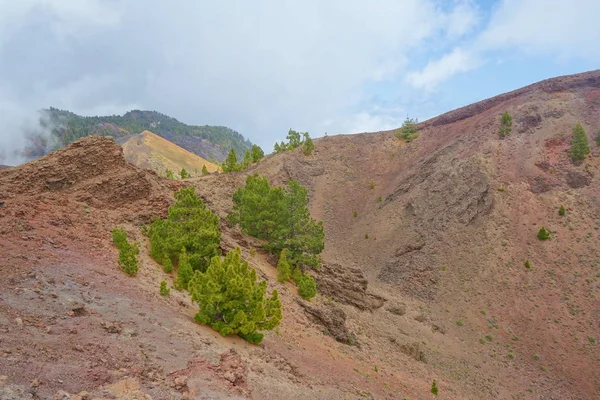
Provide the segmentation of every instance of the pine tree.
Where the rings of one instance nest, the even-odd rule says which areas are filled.
[[[161,281],[160,286],[160,295],[163,296],[169,296],[170,294],[170,290],[171,289],[167,288],[167,282],[165,281]]]
[[[165,252],[163,259],[163,268],[165,273],[171,273],[173,270],[173,264],[170,257]]]
[[[207,175],[209,173],[206,167],[206,165],[203,165],[202,169],[201,171],[202,175]]]
[[[509,111],[505,111],[502,115],[500,121],[499,136],[502,137],[509,135],[512,129],[512,116],[507,112]]]
[[[274,151],[275,153],[279,153],[283,151],[281,148],[280,144],[277,142],[275,142],[274,147]]]
[[[130,243],[127,238],[127,234],[123,229],[115,227],[112,231],[112,238],[115,245],[119,250],[118,266],[130,276],[136,276],[139,267],[138,265],[137,254],[139,254],[139,246],[135,243]]]
[[[564,216],[566,214],[566,210],[564,206],[562,204],[559,209],[558,213],[560,216]]]
[[[240,167],[237,161],[237,156],[234,149],[232,148],[229,153],[228,156],[222,166],[223,171],[226,172],[230,172],[239,171]]]
[[[431,393],[435,396],[439,395],[438,394],[438,389],[437,384],[435,380],[434,379],[432,385],[431,389]]]
[[[261,147],[257,146],[259,145],[254,144],[252,147],[251,151],[252,157],[252,162],[256,163],[260,161],[264,156],[264,152]]]
[[[182,168],[180,172],[180,177],[183,179],[190,178],[191,176],[187,171],[185,168]]]
[[[545,227],[541,227],[539,231],[538,232],[537,236],[539,240],[546,240],[550,238],[550,233]]]
[[[585,130],[579,122],[572,130],[573,137],[570,148],[569,154],[571,158],[575,161],[580,161],[585,159],[590,152],[590,148]]]
[[[301,142],[301,134],[298,132],[291,129],[289,129],[288,134],[285,138],[289,140],[288,141],[287,147],[291,150],[296,148],[300,146]]]
[[[277,265],[278,273],[278,281],[283,282],[290,281],[292,276],[292,270],[290,265],[287,260],[287,256],[286,255],[287,249],[283,249],[280,254],[279,260]]]
[[[250,151],[248,149],[244,155],[243,161],[240,169],[244,170],[248,168],[252,163],[252,155]]]
[[[307,156],[311,155],[314,150],[314,143],[307,132],[303,134],[304,136],[304,141],[302,150],[305,156]]]
[[[277,291],[273,291],[272,295],[266,299],[267,285],[265,281],[257,282],[257,275],[255,270],[248,267],[248,263],[242,260],[239,248],[230,252],[223,258],[219,256],[213,257],[209,266],[205,272],[196,272],[189,284],[189,290],[193,301],[199,305],[199,310],[195,317],[196,322],[209,325],[223,336],[236,334],[252,343],[257,344],[262,341],[263,334],[258,331],[271,330],[278,326],[282,317],[281,305]]]
[[[174,176],[173,171],[169,170],[171,169],[166,169],[166,176],[167,178],[172,180],[175,179]]]
[[[400,129],[396,132],[395,136],[400,139],[406,140],[407,144],[418,137],[418,131],[417,126],[419,120],[407,117],[404,121]]]
[[[211,210],[206,207],[201,199],[197,197],[193,188],[185,188],[174,194],[177,202],[170,207],[167,218],[154,221],[150,226],[148,234],[150,241],[150,255],[157,262],[164,265],[165,257],[169,257],[173,263],[178,264],[179,256],[182,248],[185,248],[191,265],[193,269],[205,269],[214,255],[218,254],[221,235],[219,229],[219,219]]]
[[[188,285],[194,274],[194,271],[190,263],[188,255],[185,249],[183,247],[179,256],[179,262],[177,272],[177,286],[183,289],[188,289]]]

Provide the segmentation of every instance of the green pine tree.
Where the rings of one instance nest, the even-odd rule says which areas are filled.
[[[283,282],[290,281],[292,276],[292,270],[290,265],[287,260],[287,256],[286,255],[287,249],[282,249],[277,266],[278,272],[278,281]]]
[[[539,240],[546,240],[550,238],[550,233],[545,227],[541,227],[539,231],[538,232],[537,236]]]
[[[248,168],[252,163],[252,159],[253,161],[251,150],[250,152],[249,150],[245,152],[242,164],[240,169],[244,170]]]
[[[165,252],[163,259],[163,268],[165,273],[171,273],[173,270],[173,264],[170,257]]]
[[[169,179],[173,180],[175,179],[174,176],[173,171],[169,170],[171,169],[166,169],[166,177]]]
[[[572,130],[573,137],[570,148],[569,153],[570,157],[575,161],[580,161],[585,159],[590,152],[590,148],[585,130],[579,122]]]
[[[408,143],[417,138],[418,136],[418,130],[417,126],[419,120],[407,117],[403,123],[400,129],[396,132],[395,136],[400,139],[402,139]]]
[[[158,263],[163,265],[167,256],[175,264],[179,264],[179,257],[183,247],[186,251],[191,265],[194,270],[198,269],[205,270],[212,257],[218,254],[220,241],[219,219],[211,210],[206,207],[201,199],[196,196],[194,188],[184,188],[175,194],[176,203],[169,207],[167,218],[154,221],[149,227],[148,234],[150,241],[150,255]]]
[[[558,213],[560,216],[564,216],[566,214],[566,210],[564,206],[562,204],[559,209]]]
[[[201,171],[202,175],[207,175],[209,173],[206,167],[206,165],[203,165],[202,169]]]
[[[302,150],[305,156],[307,156],[311,155],[314,150],[314,143],[307,132],[302,135],[304,135],[304,139],[303,146]]]
[[[288,134],[286,137],[288,140],[287,148],[290,150],[294,149],[300,146],[301,142],[301,133],[293,130],[289,128]]]
[[[229,153],[228,156],[222,166],[223,172],[231,172],[238,171],[240,170],[240,166],[237,161],[237,156],[234,149],[232,148]]]
[[[434,379],[432,385],[431,389],[431,393],[435,396],[439,395],[438,394],[438,388],[437,384],[435,380]]]
[[[167,286],[167,282],[165,281],[161,281],[160,286],[160,295],[163,296],[169,296],[170,294],[170,290]]]
[[[207,324],[223,336],[236,334],[252,343],[257,344],[262,341],[263,335],[260,331],[272,330],[279,325],[282,317],[281,303],[275,290],[270,297],[266,297],[267,286],[266,281],[257,282],[257,275],[255,270],[248,267],[248,263],[242,260],[239,248],[230,252],[223,258],[219,256],[213,257],[209,266],[205,272],[196,272],[193,278],[189,283],[189,290],[193,301],[199,305],[199,310],[195,317],[197,323]]]
[[[251,149],[252,158],[252,162],[256,163],[260,161],[264,156],[264,152],[261,147],[257,146],[259,145],[254,144]]]
[[[505,111],[502,115],[500,119],[499,137],[503,137],[509,135],[512,129],[512,116],[507,112],[509,111]]]
[[[179,262],[177,272],[177,286],[183,289],[188,289],[188,285],[194,274],[194,271],[191,266],[187,252],[183,247],[179,256]]]
[[[130,276],[135,276],[139,268],[137,257],[139,253],[139,248],[137,244],[129,242],[126,233],[123,229],[115,227],[112,231],[112,236],[113,242],[119,251],[118,266]]]
[[[187,171],[185,168],[182,168],[180,172],[180,177],[183,179],[190,178],[191,176]]]

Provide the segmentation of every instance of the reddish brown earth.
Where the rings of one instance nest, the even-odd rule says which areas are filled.
[[[174,291],[168,299],[157,295],[160,280],[172,281],[147,255],[147,243],[139,228],[155,215],[163,216],[178,185],[125,162],[120,148],[107,138],[90,138],[24,166],[0,172],[0,352],[0,398],[83,398],[87,391],[89,398],[164,399],[196,398],[313,399],[431,399],[431,381],[437,380],[441,399],[600,399],[600,178],[600,152],[593,139],[600,129],[600,71],[548,80],[423,122],[417,139],[409,145],[395,138],[393,132],[328,137],[316,140],[316,152],[308,158],[298,151],[270,156],[244,173],[212,175],[190,180],[218,216],[225,217],[231,208],[231,196],[250,173],[259,172],[278,185],[293,177],[310,189],[312,216],[324,221],[327,236],[322,268],[315,272],[321,294],[309,304],[298,299],[293,286],[280,284],[266,254],[249,252],[261,244],[223,223],[223,250],[239,246],[250,263],[282,296],[285,317],[278,331],[268,333],[261,346],[252,346],[235,337],[223,338],[192,320],[195,308],[185,294]],[[140,273],[132,279],[117,269],[116,254],[110,242],[110,230],[120,224],[142,245]],[[586,129],[594,153],[577,166],[567,156],[571,129],[579,121]],[[506,139],[497,137],[499,115],[506,110],[513,116],[513,130]],[[552,238],[542,243],[535,236],[541,225],[551,230]],[[558,206],[567,206],[567,216],[559,217]]]

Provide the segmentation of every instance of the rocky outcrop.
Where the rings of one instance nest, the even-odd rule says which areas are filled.
[[[300,299],[295,299],[303,308],[308,315],[317,323],[321,325],[325,328],[324,333],[331,336],[339,342],[353,345],[357,344],[355,336],[349,332],[345,324],[346,320],[346,313],[340,308],[333,304],[312,304]]]
[[[361,310],[373,310],[381,307],[384,303],[385,299],[377,295],[373,294],[367,292],[368,282],[360,269],[352,267],[345,267],[338,264],[324,264],[318,272],[316,277],[319,293],[325,297],[329,297],[341,303],[351,305]]]

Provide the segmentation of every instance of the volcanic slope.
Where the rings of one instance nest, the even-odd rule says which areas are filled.
[[[419,125],[419,137],[410,144],[396,138],[393,131],[365,134],[333,136],[317,139],[315,153],[307,158],[299,150],[271,156],[246,173],[261,173],[278,185],[294,178],[310,189],[312,216],[325,222],[326,240],[322,269],[317,272],[320,293],[342,304],[354,333],[371,357],[395,371],[411,370],[414,376],[435,378],[445,396],[455,396],[447,384],[466,388],[471,395],[457,398],[533,398],[600,399],[600,208],[600,149],[593,140],[600,131],[600,71],[547,80],[434,118]],[[244,180],[243,175],[203,178],[195,184],[224,216],[231,207],[231,194]],[[585,128],[593,153],[576,165],[567,157],[572,129],[579,121]],[[499,138],[500,115],[507,110],[513,118],[512,131],[506,138]],[[550,240],[541,241],[536,236],[542,226],[551,231]],[[362,278],[372,294],[355,291]],[[558,214],[560,205],[567,209],[565,217]],[[406,353],[419,362],[407,361]]]
[[[591,399],[600,398],[599,303],[599,147],[582,164],[573,164],[566,155],[573,125],[581,121],[591,140],[600,129],[600,71],[549,80],[420,123],[419,138],[408,144],[394,137],[394,131],[318,138],[314,154],[307,157],[297,150],[270,156],[243,172],[203,176],[183,182],[169,181],[127,163],[120,148],[107,138],[88,138],[24,166],[0,172],[0,398],[46,398],[86,390],[94,397],[151,398],[429,399],[433,379],[443,399]],[[253,346],[235,337],[224,338],[192,321],[195,309],[187,296],[174,290],[168,299],[158,295],[159,282],[172,280],[147,255],[147,243],[139,227],[156,216],[164,216],[175,190],[190,183],[222,219],[232,208],[232,194],[255,171],[278,185],[295,178],[309,189],[311,214],[325,223],[326,241],[322,268],[314,271],[321,294],[309,303],[299,300],[294,286],[277,282],[271,258],[259,250],[260,243],[223,221],[221,248],[226,251],[240,245],[243,255],[281,296],[285,315],[279,330],[267,334],[261,346]],[[110,242],[110,230],[119,224],[142,245],[140,273],[131,279],[117,269],[117,253]],[[502,140],[498,137],[499,117],[506,110],[513,116],[512,134]],[[551,240],[539,241],[535,235],[542,225],[551,230]],[[568,208],[565,216],[557,215],[560,204]]]
[[[269,284],[269,290],[278,289],[284,310],[284,319],[278,330],[267,334],[261,346],[254,346],[237,337],[222,337],[207,327],[194,323],[193,317],[197,309],[187,295],[172,289],[169,297],[159,295],[160,282],[165,279],[172,288],[173,276],[166,274],[148,255],[148,243],[140,227],[156,217],[164,217],[176,191],[187,182],[163,179],[152,171],[143,170],[125,161],[122,148],[106,137],[88,137],[32,162],[0,172],[0,357],[0,399],[64,398],[183,399],[198,398],[241,399],[331,399],[360,398],[371,393],[381,398],[418,397],[429,390],[430,376],[426,365],[395,369],[373,358],[368,342],[356,342],[354,333],[359,327],[347,324],[345,311],[332,300],[320,298],[309,303],[300,301],[294,285],[277,283],[275,270],[265,253],[251,251],[261,244],[223,222],[221,247],[224,252],[240,246],[243,255]],[[111,242],[111,229],[116,226],[124,227],[131,239],[140,243],[140,269],[136,277],[128,277],[117,266],[117,252]],[[199,184],[221,175],[220,185],[244,181],[241,174],[211,174],[193,181]],[[460,398],[472,398],[467,390],[451,383],[445,387]],[[366,297],[366,281],[358,280],[347,282]],[[222,198],[208,203],[218,210],[231,199]]]
[[[167,168],[177,176],[183,168],[193,176],[197,176],[201,174],[204,165],[208,172],[215,172],[220,170],[219,166],[200,157],[149,131],[145,131],[130,137],[122,144],[126,160],[142,168],[150,169],[155,171],[165,177]]]

